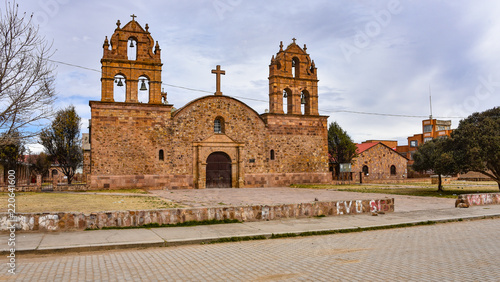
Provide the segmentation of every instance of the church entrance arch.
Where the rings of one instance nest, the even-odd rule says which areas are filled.
[[[206,188],[231,188],[232,184],[232,166],[231,159],[226,153],[222,152],[214,152],[209,155],[207,159],[206,170]]]

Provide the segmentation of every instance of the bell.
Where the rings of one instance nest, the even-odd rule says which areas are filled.
[[[285,91],[283,91],[283,98],[287,98],[287,92]]]
[[[304,105],[306,104],[306,100],[304,95],[301,95],[301,104],[305,104]]]
[[[135,41],[131,40],[130,42],[130,46],[128,47],[133,48],[135,47],[133,43]]]
[[[123,83],[120,77],[117,83],[117,86],[121,87],[122,85],[123,87]]]
[[[141,83],[140,91],[146,91],[148,90],[145,83],[144,78],[143,80],[142,78]]]

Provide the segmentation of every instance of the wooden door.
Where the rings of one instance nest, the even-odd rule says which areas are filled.
[[[214,152],[208,156],[207,160],[206,173],[206,188],[231,188],[232,184],[231,171],[231,160],[229,156],[225,153],[221,152]]]

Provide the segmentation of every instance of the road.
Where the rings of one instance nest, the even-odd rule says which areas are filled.
[[[17,255],[17,274],[8,276],[6,263],[0,263],[1,276],[0,280],[13,279],[20,281],[286,281],[354,281],[377,280],[404,281],[500,281],[500,245],[498,241],[500,226],[500,219],[485,219],[388,230],[296,238],[273,239],[243,242],[144,249],[136,249],[74,254],[55,254],[43,256],[31,255]]]

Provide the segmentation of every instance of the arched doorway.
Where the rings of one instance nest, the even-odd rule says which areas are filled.
[[[208,156],[207,160],[206,171],[206,188],[231,188],[232,184],[231,171],[231,159],[226,153],[222,152],[214,152]]]

